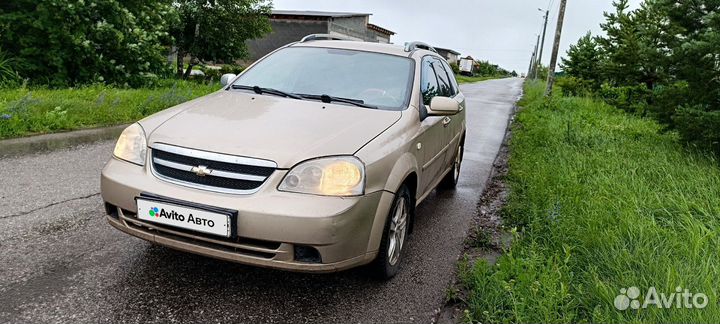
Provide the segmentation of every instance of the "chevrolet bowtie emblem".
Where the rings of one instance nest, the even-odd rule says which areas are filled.
[[[198,176],[203,177],[211,174],[213,170],[207,168],[206,166],[200,165],[201,166],[194,167],[190,170]]]

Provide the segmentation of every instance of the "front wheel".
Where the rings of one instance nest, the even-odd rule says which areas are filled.
[[[446,174],[444,178],[441,180],[440,187],[444,189],[453,189],[456,187],[459,180],[460,172],[463,156],[464,150],[464,146],[462,142],[458,145],[453,162],[452,170]]]
[[[395,195],[386,223],[377,257],[371,265],[372,270],[374,275],[380,279],[386,280],[391,278],[399,271],[402,257],[402,252],[406,242],[408,234],[410,218],[412,213],[412,200],[410,192],[404,184]]]

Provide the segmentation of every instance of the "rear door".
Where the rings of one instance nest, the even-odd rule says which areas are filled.
[[[446,116],[443,120],[443,125],[445,129],[444,138],[447,151],[445,155],[445,161],[444,166],[440,172],[442,172],[449,168],[454,160],[457,149],[464,127],[465,120],[464,116],[465,100],[463,95],[460,90],[451,68],[444,60],[438,60],[438,67],[435,69],[438,75],[438,79],[440,83],[447,82],[446,87],[441,91],[441,95],[455,99],[460,104],[461,112],[452,116]]]

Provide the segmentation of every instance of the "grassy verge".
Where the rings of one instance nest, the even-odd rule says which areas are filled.
[[[473,77],[462,75],[456,75],[456,78],[459,84],[470,83],[478,82],[493,79],[503,78],[502,77],[496,76],[471,76]]]
[[[675,134],[662,134],[656,122],[631,116],[605,104],[586,98],[557,98],[547,104],[542,98],[542,84],[529,83],[514,126],[507,182],[511,189],[509,200],[504,210],[505,225],[517,229],[512,247],[492,266],[482,263],[460,265],[461,284],[469,291],[467,298],[467,320],[486,322],[680,322],[703,323],[720,321],[717,281],[720,274],[720,170],[712,158],[686,151]],[[689,309],[671,299],[671,309],[649,303],[648,308],[617,310],[613,302],[626,300],[616,297],[628,287],[638,287],[640,307],[650,295],[649,287],[655,287],[658,297],[662,292],[667,298],[678,289],[707,295],[708,303],[703,309]]]
[[[37,134],[122,124],[131,122],[161,110],[209,93],[218,89],[218,84],[201,84],[190,82],[169,80],[165,86],[142,89],[124,89],[98,85],[72,89],[51,90],[47,89],[0,89],[0,139]]]

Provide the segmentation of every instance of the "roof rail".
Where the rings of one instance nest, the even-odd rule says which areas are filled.
[[[414,42],[405,43],[405,52],[410,52],[417,49],[423,49],[431,51],[437,53],[436,49],[429,45],[425,43],[416,41]]]
[[[317,40],[338,40],[351,41],[352,39],[335,36],[328,34],[311,34],[304,37],[300,40],[300,43]]]

